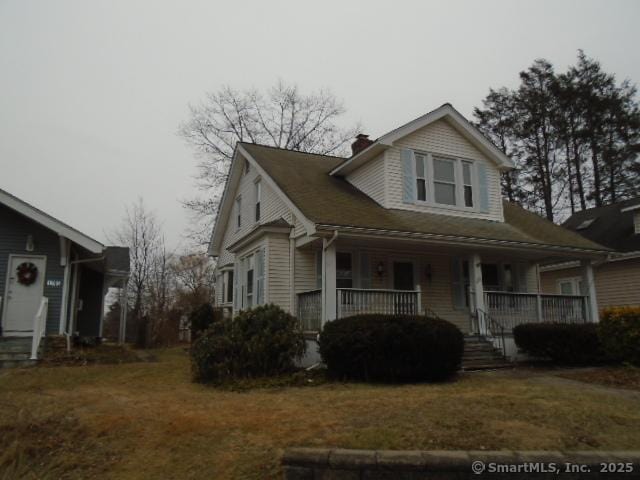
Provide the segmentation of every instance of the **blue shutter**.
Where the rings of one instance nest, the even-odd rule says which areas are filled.
[[[371,289],[371,263],[370,259],[369,254],[365,252],[360,252],[360,288],[367,289]]]
[[[411,204],[415,203],[416,197],[416,184],[413,152],[409,149],[403,149],[401,152],[401,156],[403,167],[403,202]]]
[[[452,295],[454,308],[458,309],[462,309],[466,307],[465,288],[464,280],[462,277],[462,261],[458,258],[453,258],[451,263],[452,279],[451,286],[452,284]]]
[[[489,213],[489,195],[487,173],[485,165],[478,163],[477,168],[478,175],[479,197],[479,203],[480,211],[484,213]]]

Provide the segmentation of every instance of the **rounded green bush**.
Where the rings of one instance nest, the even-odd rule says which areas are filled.
[[[442,380],[452,376],[459,368],[463,354],[464,340],[462,332],[453,324],[444,320],[422,316],[369,314],[349,317],[329,322],[324,327],[320,335],[320,353],[327,367],[329,375],[334,378],[373,381],[393,382]]]
[[[610,359],[630,363],[640,367],[640,307],[619,307],[615,308],[605,309],[599,327],[599,336],[604,350]]]
[[[216,310],[210,303],[203,303],[192,311],[189,316],[190,327],[191,331],[191,338],[193,342],[208,328],[215,322],[221,319],[221,314],[220,310]]]
[[[194,381],[202,383],[223,381],[238,378],[260,377],[280,374],[292,371],[295,367],[295,359],[301,357],[305,350],[305,341],[296,319],[275,305],[269,304],[240,312],[233,320],[226,319],[215,322],[192,344],[191,353],[192,376]]]
[[[531,356],[548,358],[559,364],[578,365],[601,363],[604,359],[598,335],[597,324],[592,323],[574,324],[552,323],[528,323],[516,326],[513,331],[514,340],[519,349]]]

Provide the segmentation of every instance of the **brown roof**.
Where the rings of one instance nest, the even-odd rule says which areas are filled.
[[[343,158],[304,153],[253,144],[242,143],[243,147],[270,176],[285,194],[301,211],[311,221],[318,225],[353,227],[423,234],[429,234],[524,243],[590,250],[606,250],[606,248],[580,236],[516,205],[504,202],[505,223],[486,220],[396,209],[386,209],[342,178],[331,176],[327,173],[344,160]]]

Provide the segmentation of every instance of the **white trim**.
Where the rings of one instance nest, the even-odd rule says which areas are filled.
[[[325,231],[329,233],[333,231],[354,232],[355,236],[376,237],[389,237],[399,239],[430,241],[433,243],[442,243],[448,245],[456,244],[467,246],[475,244],[480,245],[508,247],[519,249],[537,249],[547,251],[553,251],[577,254],[582,254],[590,258],[606,256],[609,252],[597,250],[584,249],[547,244],[542,244],[509,240],[504,240],[488,239],[476,237],[462,237],[453,235],[437,234],[391,230],[374,229],[372,228],[325,224],[317,224],[318,232]]]
[[[583,278],[582,276],[573,276],[569,277],[564,277],[556,279],[556,293],[560,295],[584,295],[582,290],[584,289],[580,288],[582,284]],[[561,283],[570,283],[572,288],[572,293],[568,294],[563,293],[560,287]]]
[[[6,336],[6,331],[4,327],[6,322],[6,312],[9,301],[8,295],[9,283],[11,272],[12,259],[16,257],[44,259],[44,269],[42,283],[42,289],[40,297],[41,299],[44,295],[44,290],[46,282],[47,255],[18,254],[9,254],[7,258],[7,267],[5,280],[4,299],[2,306],[2,316],[1,320],[2,332],[2,336]],[[46,330],[46,324],[45,326],[45,332]]]
[[[88,250],[93,253],[102,253],[105,247],[103,244],[87,236],[40,210],[30,205],[5,191],[0,189],[0,203],[10,208],[63,237],[68,239]]]
[[[215,257],[219,256],[224,234],[225,227],[228,223],[233,205],[228,206],[231,186],[232,181],[235,182],[236,178],[235,174],[238,155],[241,154],[256,170],[261,181],[263,181],[279,195],[285,204],[302,223],[308,235],[313,235],[315,232],[315,224],[306,218],[299,209],[280,188],[277,184],[249,153],[242,145],[238,143],[231,163],[230,170],[224,190],[209,246],[209,255]]]
[[[63,237],[60,237],[61,241],[61,250],[64,242],[66,247],[64,251],[64,269],[63,278],[62,295],[60,312],[59,331],[60,336],[64,333],[65,325],[67,315],[70,277],[71,269],[70,259],[69,258],[70,254],[71,242]],[[63,264],[61,255],[61,264]]]
[[[630,211],[639,210],[640,210],[640,202],[639,204],[623,208],[620,210],[622,213]]]
[[[411,121],[406,124],[391,131],[381,137],[368,147],[331,170],[330,175],[346,175],[366,162],[381,150],[385,150],[402,138],[438,120],[445,118],[460,133],[477,148],[494,162],[500,169],[507,170],[515,167],[515,163],[482,134],[450,104],[446,103],[434,110]]]

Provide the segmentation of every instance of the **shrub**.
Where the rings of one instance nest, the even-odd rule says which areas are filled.
[[[211,382],[220,382],[237,378],[249,378],[276,375],[289,372],[295,368],[294,361],[303,355],[305,350],[305,341],[296,319],[275,305],[271,304],[243,311],[233,319],[222,319],[213,323],[195,342],[191,349],[192,374],[194,381],[202,383]]]
[[[213,323],[221,318],[221,312],[217,310],[209,303],[203,303],[190,313],[189,318],[191,329],[191,336],[193,342],[200,336],[200,334],[209,328]]]
[[[516,326],[513,331],[515,343],[523,352],[536,357],[546,357],[559,364],[571,364],[576,365],[598,363],[603,360],[602,348],[599,341],[597,324],[592,323],[574,324],[552,323],[528,323]]]
[[[605,309],[599,327],[599,336],[604,350],[608,357],[614,360],[627,362],[640,367],[640,307],[620,307],[616,308]]]
[[[442,380],[454,374],[460,366],[464,345],[463,333],[455,326],[444,320],[420,316],[367,314],[344,318],[327,323],[320,335],[320,353],[331,377],[345,379],[393,382]]]

